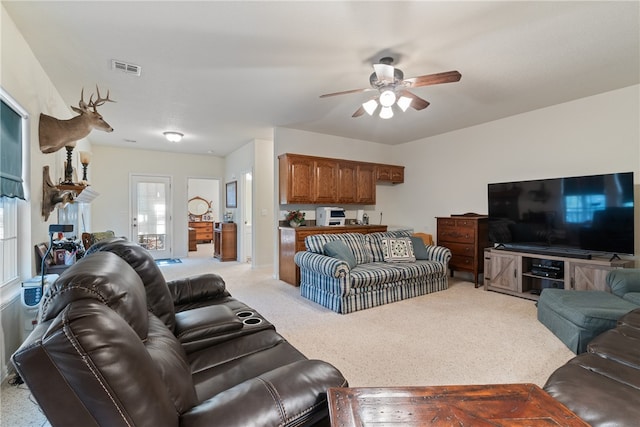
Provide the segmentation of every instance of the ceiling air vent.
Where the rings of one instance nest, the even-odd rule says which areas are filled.
[[[128,74],[134,74],[140,77],[141,71],[141,67],[137,65],[124,62],[125,61],[112,60],[112,69],[121,71]]]

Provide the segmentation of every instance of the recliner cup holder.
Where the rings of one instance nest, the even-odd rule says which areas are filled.
[[[255,313],[251,311],[241,311],[237,313],[236,312],[236,316],[240,317],[241,318],[245,318],[253,316]]]
[[[237,317],[241,318],[244,325],[252,326],[261,324],[263,320],[259,317],[255,317],[256,313],[253,312],[248,310],[244,310],[237,313],[236,314]]]

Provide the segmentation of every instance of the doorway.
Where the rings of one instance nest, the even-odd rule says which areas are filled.
[[[171,177],[165,176],[131,175],[131,221],[130,240],[136,242],[149,251],[155,259],[168,258],[172,257],[172,237],[171,232],[172,228],[171,215]]]
[[[222,214],[222,202],[220,194],[221,180],[214,178],[199,178],[191,177],[187,179],[187,200],[191,200],[194,198],[204,199],[209,205],[209,209],[205,216],[193,216],[189,211],[189,226],[199,226],[193,222],[206,222],[210,223],[210,227],[204,227],[212,230],[214,222],[219,222]],[[214,251],[213,230],[211,234],[206,236],[202,235],[196,238],[196,245],[189,245],[188,257],[193,258],[213,258]],[[200,224],[203,228],[204,224]]]
[[[244,172],[242,176],[243,191],[241,192],[242,196],[242,212],[243,218],[241,234],[241,246],[242,254],[241,261],[247,263],[252,263],[252,251],[253,247],[252,240],[253,236],[252,227],[252,191],[253,187],[252,174],[251,172]]]

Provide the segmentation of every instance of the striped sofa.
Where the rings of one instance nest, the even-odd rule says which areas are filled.
[[[427,259],[413,262],[384,262],[382,238],[391,237],[409,237],[412,233],[411,229],[365,234],[356,233],[311,235],[305,238],[306,251],[296,252],[294,259],[300,269],[301,279],[300,288],[302,296],[338,313],[345,314],[438,291],[448,289],[447,267],[452,254],[449,249],[439,246],[426,246]],[[324,244],[336,240],[342,240],[351,250],[356,260],[357,265],[351,269],[346,261],[325,255]]]

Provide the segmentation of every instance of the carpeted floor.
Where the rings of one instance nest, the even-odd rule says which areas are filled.
[[[301,297],[297,288],[275,279],[270,268],[256,268],[236,262],[220,262],[212,258],[208,247],[183,259],[181,263],[160,267],[167,280],[209,272],[219,273],[224,279],[231,294],[254,308],[274,324],[280,333],[309,358],[326,360],[341,370],[352,386],[380,386],[509,383],[531,382],[542,386],[550,374],[574,355],[550,332],[536,320],[536,305],[531,301],[474,288],[472,283],[456,278],[451,279],[448,290],[346,315],[339,315]],[[29,399],[28,390],[2,385],[2,426],[38,426],[47,425],[43,416]]]
[[[353,386],[427,385],[527,382],[543,385],[550,374],[574,355],[549,331],[537,321],[535,302],[475,288],[472,283],[455,278],[451,279],[448,290],[345,315],[337,314],[301,297],[297,288],[272,278],[270,269],[253,269],[237,263],[220,263],[212,269],[223,277],[231,294],[254,308],[275,325],[277,330],[308,357],[328,361],[341,370]],[[189,259],[182,264],[183,268],[162,269],[168,279],[212,270],[200,263]]]

